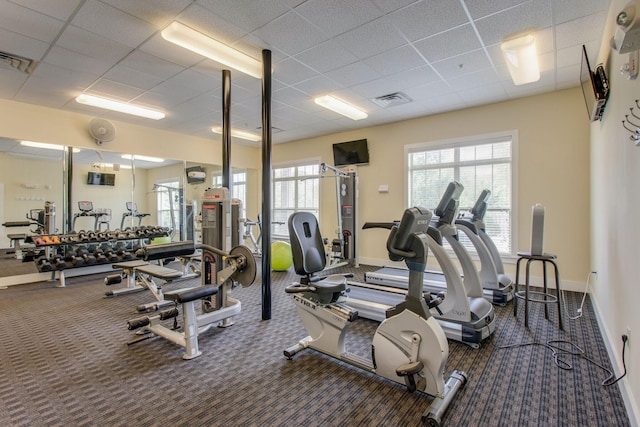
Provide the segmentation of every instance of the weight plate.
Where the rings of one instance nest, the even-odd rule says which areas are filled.
[[[236,281],[244,287],[249,287],[255,281],[257,269],[255,260],[251,251],[245,246],[240,245],[233,248],[230,252],[228,257],[242,257],[246,260],[243,266],[236,271],[232,277]]]

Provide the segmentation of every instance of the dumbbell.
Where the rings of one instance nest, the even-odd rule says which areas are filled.
[[[77,267],[84,266],[85,264],[85,260],[80,257],[75,256],[75,252],[70,251],[65,254],[63,259],[67,264],[68,266],[73,267]]]
[[[111,246],[110,246],[105,249],[103,249],[104,253],[104,256],[107,258],[108,262],[115,262],[119,261],[119,258],[117,254]]]
[[[87,265],[91,265],[96,264],[96,257],[89,252],[86,248],[78,248],[76,251],[76,255],[81,258],[82,258],[85,264]]]
[[[97,264],[103,264],[108,262],[108,258],[105,255],[103,250],[99,248],[96,248],[93,252]]]
[[[59,244],[61,243],[60,239],[58,235],[54,235],[50,237],[50,239],[52,244]]]
[[[64,259],[61,255],[53,255],[49,260],[50,263],[52,267],[56,270],[62,270],[67,268],[68,266]]]
[[[53,270],[53,266],[51,264],[48,258],[44,257],[39,257],[36,261],[35,260],[37,267],[40,272],[48,272]]]
[[[40,237],[38,237],[33,241],[37,244],[35,245],[43,245],[45,244],[44,240]]]

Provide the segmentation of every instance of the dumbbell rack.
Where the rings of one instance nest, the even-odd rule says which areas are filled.
[[[109,251],[110,256],[106,258],[104,249],[99,246],[92,253],[88,249],[89,245],[101,245],[127,241],[140,241],[144,239],[153,239],[159,237],[165,237],[170,235],[171,230],[166,227],[143,226],[126,229],[100,232],[84,232],[50,235],[39,234],[27,236],[26,242],[35,244],[36,247],[45,249],[45,255],[38,258],[34,261],[39,272],[52,272],[51,281],[56,280],[56,272],[58,272],[59,282],[58,287],[65,287],[65,270],[106,265],[135,258],[134,251],[126,251],[126,245],[116,246],[117,253],[112,247]],[[64,248],[65,256],[57,253],[60,248]],[[66,250],[74,248],[73,253]],[[102,253],[102,258],[96,255]]]

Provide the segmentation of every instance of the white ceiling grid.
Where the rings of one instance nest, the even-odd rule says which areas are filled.
[[[0,67],[0,97],[214,139],[209,127],[221,123],[221,65],[165,41],[159,33],[175,19],[259,59],[264,48],[272,50],[273,74],[273,125],[280,130],[272,135],[275,143],[322,135],[577,86],[579,82],[580,46],[585,43],[592,58],[596,57],[610,4],[604,0],[195,0],[0,0],[0,50],[40,61],[31,75]],[[523,86],[513,86],[498,45],[506,38],[522,32],[533,32],[537,39],[541,68],[541,81]],[[232,126],[255,131],[260,125],[260,81],[232,71]],[[82,92],[149,106],[166,112],[166,118],[159,121],[131,117],[78,104],[73,99]],[[313,96],[332,93],[370,113],[367,119],[355,122],[314,105]],[[412,103],[383,108],[372,102],[372,98],[400,91],[411,97]]]

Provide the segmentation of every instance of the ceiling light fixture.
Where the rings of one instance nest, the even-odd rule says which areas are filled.
[[[326,95],[315,98],[314,101],[315,103],[323,107],[350,118],[354,120],[359,120],[364,119],[368,117],[367,113],[339,99],[329,95]]]
[[[231,129],[231,136],[247,140],[256,142],[261,140],[261,136],[253,133],[236,129]],[[222,127],[218,126],[211,127],[212,132],[218,134],[222,134]]]
[[[85,94],[81,94],[76,99],[77,102],[83,104],[111,110],[138,116],[155,120],[159,120],[164,118],[165,114],[162,112],[127,103],[117,101]]]
[[[48,149],[53,150],[62,151],[66,148],[64,146],[39,142],[24,140],[20,142],[20,145],[28,147],[37,148]],[[81,150],[77,148],[72,148],[73,153],[79,153]]]
[[[262,63],[254,58],[247,55],[208,36],[178,22],[174,21],[161,32],[162,37],[166,40],[187,49],[220,63],[256,78],[262,78]]]
[[[534,35],[528,34],[524,36],[506,41],[502,43],[501,48],[513,81],[515,85],[520,85],[534,82],[540,80],[540,73]]]
[[[160,158],[152,157],[148,156],[140,155],[122,154],[121,158],[129,160],[133,159],[141,161],[146,161],[150,162],[161,163],[165,161],[164,159]]]

